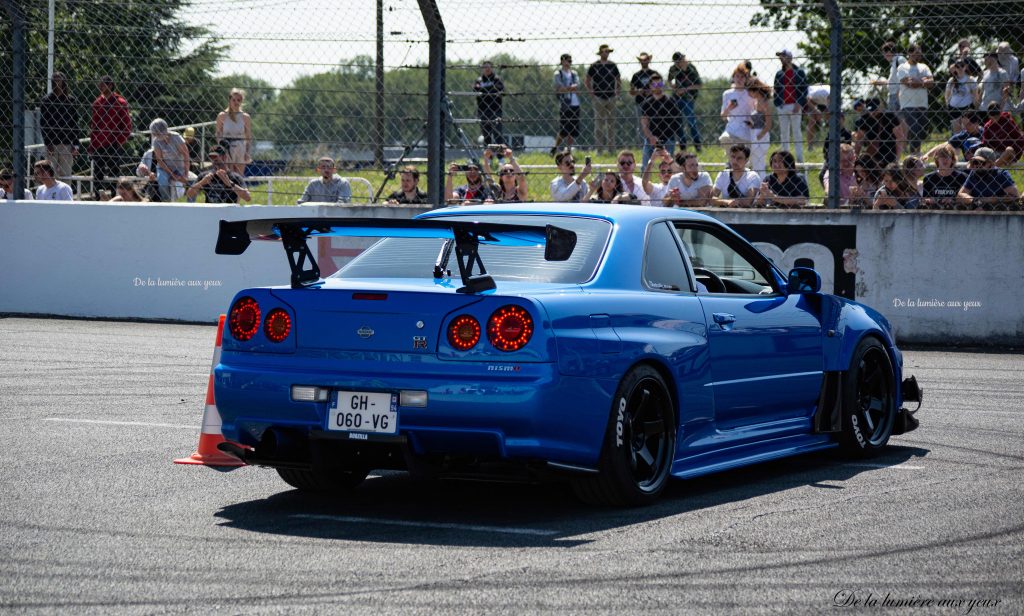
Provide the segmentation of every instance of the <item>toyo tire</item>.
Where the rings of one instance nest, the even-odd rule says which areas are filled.
[[[653,367],[642,365],[630,370],[621,381],[614,397],[604,441],[597,475],[578,478],[572,484],[579,499],[591,504],[618,506],[646,506],[657,500],[664,490],[669,478],[675,450],[676,425],[673,399],[663,378]]]
[[[883,345],[876,338],[866,338],[857,345],[852,357],[849,370],[843,375],[842,404],[842,430],[839,443],[846,452],[857,457],[869,457],[883,450],[892,434],[897,412],[895,396],[896,391],[894,373],[890,358]]]
[[[344,491],[356,487],[364,481],[368,473],[364,471],[339,471],[305,470],[282,468],[276,468],[278,475],[287,483],[298,490],[305,492],[323,493]]]

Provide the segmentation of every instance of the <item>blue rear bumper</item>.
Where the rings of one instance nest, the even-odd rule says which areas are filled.
[[[354,353],[303,351],[286,356],[225,351],[215,371],[215,395],[226,439],[255,447],[267,427],[286,428],[307,433],[325,430],[329,403],[291,401],[291,385],[310,385],[334,389],[379,392],[419,390],[429,393],[426,408],[398,407],[399,434],[405,438],[412,453],[466,455],[509,460],[541,460],[588,466],[596,466],[616,384],[615,380],[562,376],[554,363],[517,363],[442,361],[429,356],[394,353]]]

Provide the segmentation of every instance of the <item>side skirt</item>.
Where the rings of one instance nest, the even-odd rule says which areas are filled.
[[[804,435],[785,437],[727,450],[696,466],[689,466],[686,459],[675,461],[672,474],[675,478],[690,478],[736,468],[775,459],[838,447],[838,443],[829,435],[808,435]]]

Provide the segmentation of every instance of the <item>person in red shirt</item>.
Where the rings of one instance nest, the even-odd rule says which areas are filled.
[[[1024,133],[1014,120],[1011,113],[1000,111],[996,103],[992,103],[988,112],[988,119],[982,130],[982,137],[983,145],[994,150],[999,158],[996,162],[996,166],[1001,168],[1012,164],[1021,159],[1024,154]]]
[[[115,91],[112,76],[102,76],[99,81],[99,95],[92,104],[90,142],[88,150],[92,157],[93,165],[94,189],[97,193],[101,189],[113,191],[120,173],[120,166],[124,160],[125,152],[124,147],[131,135],[132,127],[129,106],[125,98]]]

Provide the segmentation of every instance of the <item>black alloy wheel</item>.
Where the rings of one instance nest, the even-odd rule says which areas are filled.
[[[642,365],[632,369],[623,379],[614,398],[598,475],[579,479],[574,484],[577,495],[586,502],[595,504],[636,506],[653,503],[663,491],[667,483],[674,457],[676,431],[675,409],[672,397],[662,376],[652,366]]]
[[[851,362],[851,368],[844,377],[842,442],[846,450],[859,455],[872,455],[885,447],[892,433],[896,416],[895,385],[892,365],[884,347],[875,338],[867,338],[858,345]]]

